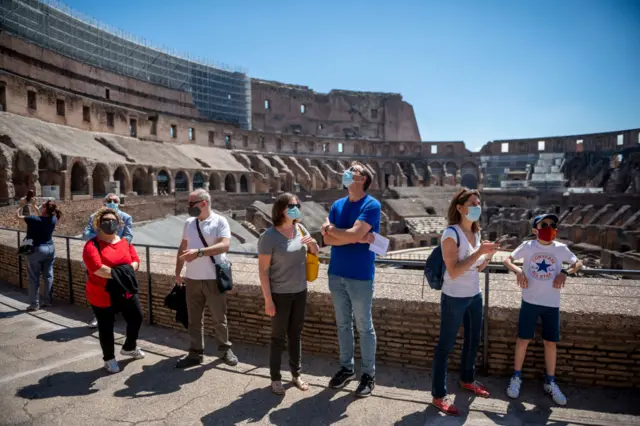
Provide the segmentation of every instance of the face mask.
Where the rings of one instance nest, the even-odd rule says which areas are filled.
[[[302,215],[300,210],[296,207],[292,207],[294,208],[287,209],[286,214],[290,219],[295,220],[300,219]]]
[[[342,178],[342,184],[346,187],[348,188],[350,186],[354,183],[353,174],[354,173],[350,170],[348,170],[344,172]]]
[[[468,207],[468,213],[466,214],[466,218],[471,221],[474,222],[479,220],[481,215],[481,211],[482,211],[480,206],[472,206]]]
[[[118,204],[110,201],[111,202],[106,203],[106,207],[113,210],[117,211],[118,209]]]
[[[543,241],[549,242],[553,241],[556,237],[557,233],[557,230],[550,227],[545,227],[547,228],[538,229],[538,238]]]
[[[100,224],[100,229],[106,234],[111,235],[115,233],[119,224],[115,221],[105,221]]]
[[[201,213],[201,208],[197,206],[192,206],[188,208],[188,214],[192,217],[198,217]]]

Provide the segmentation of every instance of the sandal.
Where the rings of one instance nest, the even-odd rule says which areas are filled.
[[[303,380],[300,376],[295,376],[297,377],[293,377],[292,382],[299,390],[304,391],[308,391],[309,387],[308,383]]]
[[[271,389],[274,394],[280,395],[284,395],[285,393],[285,389],[281,381],[273,381],[271,384]]]

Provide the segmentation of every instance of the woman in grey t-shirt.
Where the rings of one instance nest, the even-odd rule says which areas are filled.
[[[306,259],[307,250],[316,254],[320,247],[299,222],[301,215],[300,204],[295,196],[287,192],[276,199],[272,212],[273,225],[261,235],[258,244],[260,280],[265,301],[265,311],[272,319],[272,329],[270,349],[270,373],[272,382],[271,387],[273,392],[280,395],[286,393],[281,381],[281,354],[285,344],[285,337],[288,338],[289,361],[294,385],[305,392],[309,386],[301,377],[301,334],[303,329],[307,298]]]

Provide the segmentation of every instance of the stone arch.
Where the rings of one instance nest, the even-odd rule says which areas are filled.
[[[431,176],[432,182],[436,185],[442,185],[443,173],[443,167],[440,162],[435,161],[428,164],[431,172]]]
[[[121,195],[125,195],[130,192],[129,173],[124,165],[119,165],[115,171],[113,177],[114,181],[119,182],[119,191]]]
[[[232,193],[236,192],[236,180],[234,175],[232,174],[227,174],[225,178],[225,191],[228,192]]]
[[[394,170],[393,163],[389,161],[388,161],[383,164],[382,170],[383,172],[383,179],[384,177],[383,184],[383,189],[385,189],[389,187],[391,182],[391,177],[394,176]]]
[[[93,198],[104,198],[109,191],[108,187],[109,177],[110,173],[108,167],[102,163],[97,163],[94,168],[92,174]]]
[[[221,178],[220,174],[216,172],[212,172],[209,178],[209,190],[212,191],[220,191],[221,189]]]
[[[58,186],[62,192],[64,185],[61,170],[61,161],[49,151],[42,151],[41,154],[38,165],[38,179],[41,186]]]
[[[0,149],[0,205],[9,204],[9,196],[10,198],[9,189],[9,183],[7,171],[10,167],[9,161],[6,156],[4,151]]]
[[[35,163],[33,159],[23,151],[19,150],[14,153],[12,160],[12,181],[14,189],[14,197],[19,198],[25,196],[29,189],[35,190],[34,179],[34,175],[36,171]]]
[[[249,192],[249,182],[246,176],[245,175],[241,175],[240,180],[240,192],[245,193]]]
[[[156,178],[157,182],[157,191],[159,195],[166,195],[171,193],[171,177],[168,171],[164,169],[159,170]]]
[[[71,181],[70,183],[71,195],[85,195],[89,194],[88,175],[87,169],[85,165],[82,161],[79,160],[74,162],[71,168]]]
[[[200,172],[199,171],[194,173],[193,178],[193,190],[201,188],[205,187],[204,186],[205,180],[204,175]]]
[[[186,172],[185,172],[181,170],[175,174],[174,180],[174,184],[175,192],[187,192],[189,189],[189,178]]]
[[[445,168],[447,174],[455,176],[458,170],[458,167],[456,163],[452,161],[450,161],[446,163]]]
[[[152,193],[152,187],[149,174],[143,167],[139,167],[134,170],[132,177],[132,187],[133,191],[139,195],[147,195]]]
[[[476,164],[471,162],[466,162],[461,165],[460,169],[461,179],[461,185],[470,189],[477,189],[478,185],[478,168]]]

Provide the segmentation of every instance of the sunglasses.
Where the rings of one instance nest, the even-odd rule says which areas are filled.
[[[288,209],[296,208],[301,209],[301,204],[297,203],[299,204],[289,204],[287,205]]]
[[[201,203],[204,200],[200,200],[196,201],[192,201],[188,202],[189,207],[192,207],[196,205]]]
[[[105,219],[101,220],[101,223],[115,223],[119,222],[115,219]]]
[[[114,199],[110,199],[109,201],[108,199],[108,203],[111,203],[118,204],[118,201]]]
[[[552,224],[546,223],[541,223],[539,229],[544,229],[550,227],[554,229],[557,229],[557,224],[555,223],[550,223]]]

